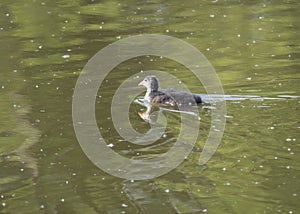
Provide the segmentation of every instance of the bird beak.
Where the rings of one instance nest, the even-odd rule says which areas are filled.
[[[143,86],[144,84],[144,82],[142,81],[137,85],[139,86]]]

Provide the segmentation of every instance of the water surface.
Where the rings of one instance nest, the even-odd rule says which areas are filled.
[[[159,1],[155,0],[147,1],[67,1],[4,1],[0,3],[0,145],[0,213],[7,213],[216,213],[300,213],[299,200],[300,195],[299,96],[299,1]],[[226,94],[244,96],[253,95],[268,99],[227,100],[227,121],[223,139],[215,155],[205,166],[199,166],[198,161],[210,128],[210,103],[200,106],[201,127],[197,143],[186,160],[170,173],[155,179],[142,181],[128,181],[108,175],[93,165],[82,151],[75,136],[72,121],[72,96],[76,81],[83,67],[95,53],[110,43],[129,36],[149,33],[169,35],[183,40],[198,48],[208,59],[214,67],[223,85]],[[167,151],[175,140],[179,132],[180,122],[178,112],[165,112],[169,124],[165,138],[148,147],[137,147],[121,140],[112,124],[109,105],[114,92],[125,79],[143,70],[153,69],[167,71],[179,78],[195,93],[205,93],[204,89],[185,67],[175,62],[157,57],[147,56],[129,60],[116,67],[110,74],[99,90],[100,97],[96,103],[97,122],[102,134],[118,153],[130,158],[138,154],[148,156]],[[146,109],[134,102],[129,113],[133,126],[145,133],[150,126],[138,116],[137,112]]]

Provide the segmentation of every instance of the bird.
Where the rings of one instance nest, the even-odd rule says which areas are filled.
[[[187,105],[191,105],[195,104],[202,103],[202,100],[200,96],[196,94],[193,94],[188,92],[175,90],[176,89],[159,90],[159,86],[158,79],[154,76],[147,76],[137,85],[146,87],[147,90],[144,99],[151,103],[166,104],[166,105],[175,106],[180,105],[178,106]]]

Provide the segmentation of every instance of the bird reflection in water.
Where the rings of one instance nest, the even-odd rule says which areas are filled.
[[[180,110],[179,108],[178,110],[177,106],[171,106],[160,104],[154,103],[149,103],[147,100],[143,99],[136,99],[135,102],[136,103],[142,106],[146,107],[146,110],[142,112],[138,112],[138,115],[146,122],[150,124],[156,124],[159,120],[162,113],[162,111],[166,111],[171,112],[181,113],[195,116],[199,115],[195,113],[197,106],[181,106]]]

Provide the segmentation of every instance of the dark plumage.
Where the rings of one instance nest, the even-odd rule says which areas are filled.
[[[163,91],[158,90],[158,86],[159,86],[157,78],[154,76],[146,76],[143,81],[138,84],[144,86],[148,89],[144,97],[144,99],[150,102],[154,103],[158,103],[167,104],[172,106],[179,105],[192,105],[196,103],[201,103],[202,101],[200,96],[195,94],[192,94],[187,92],[174,90],[175,89],[161,90]]]

